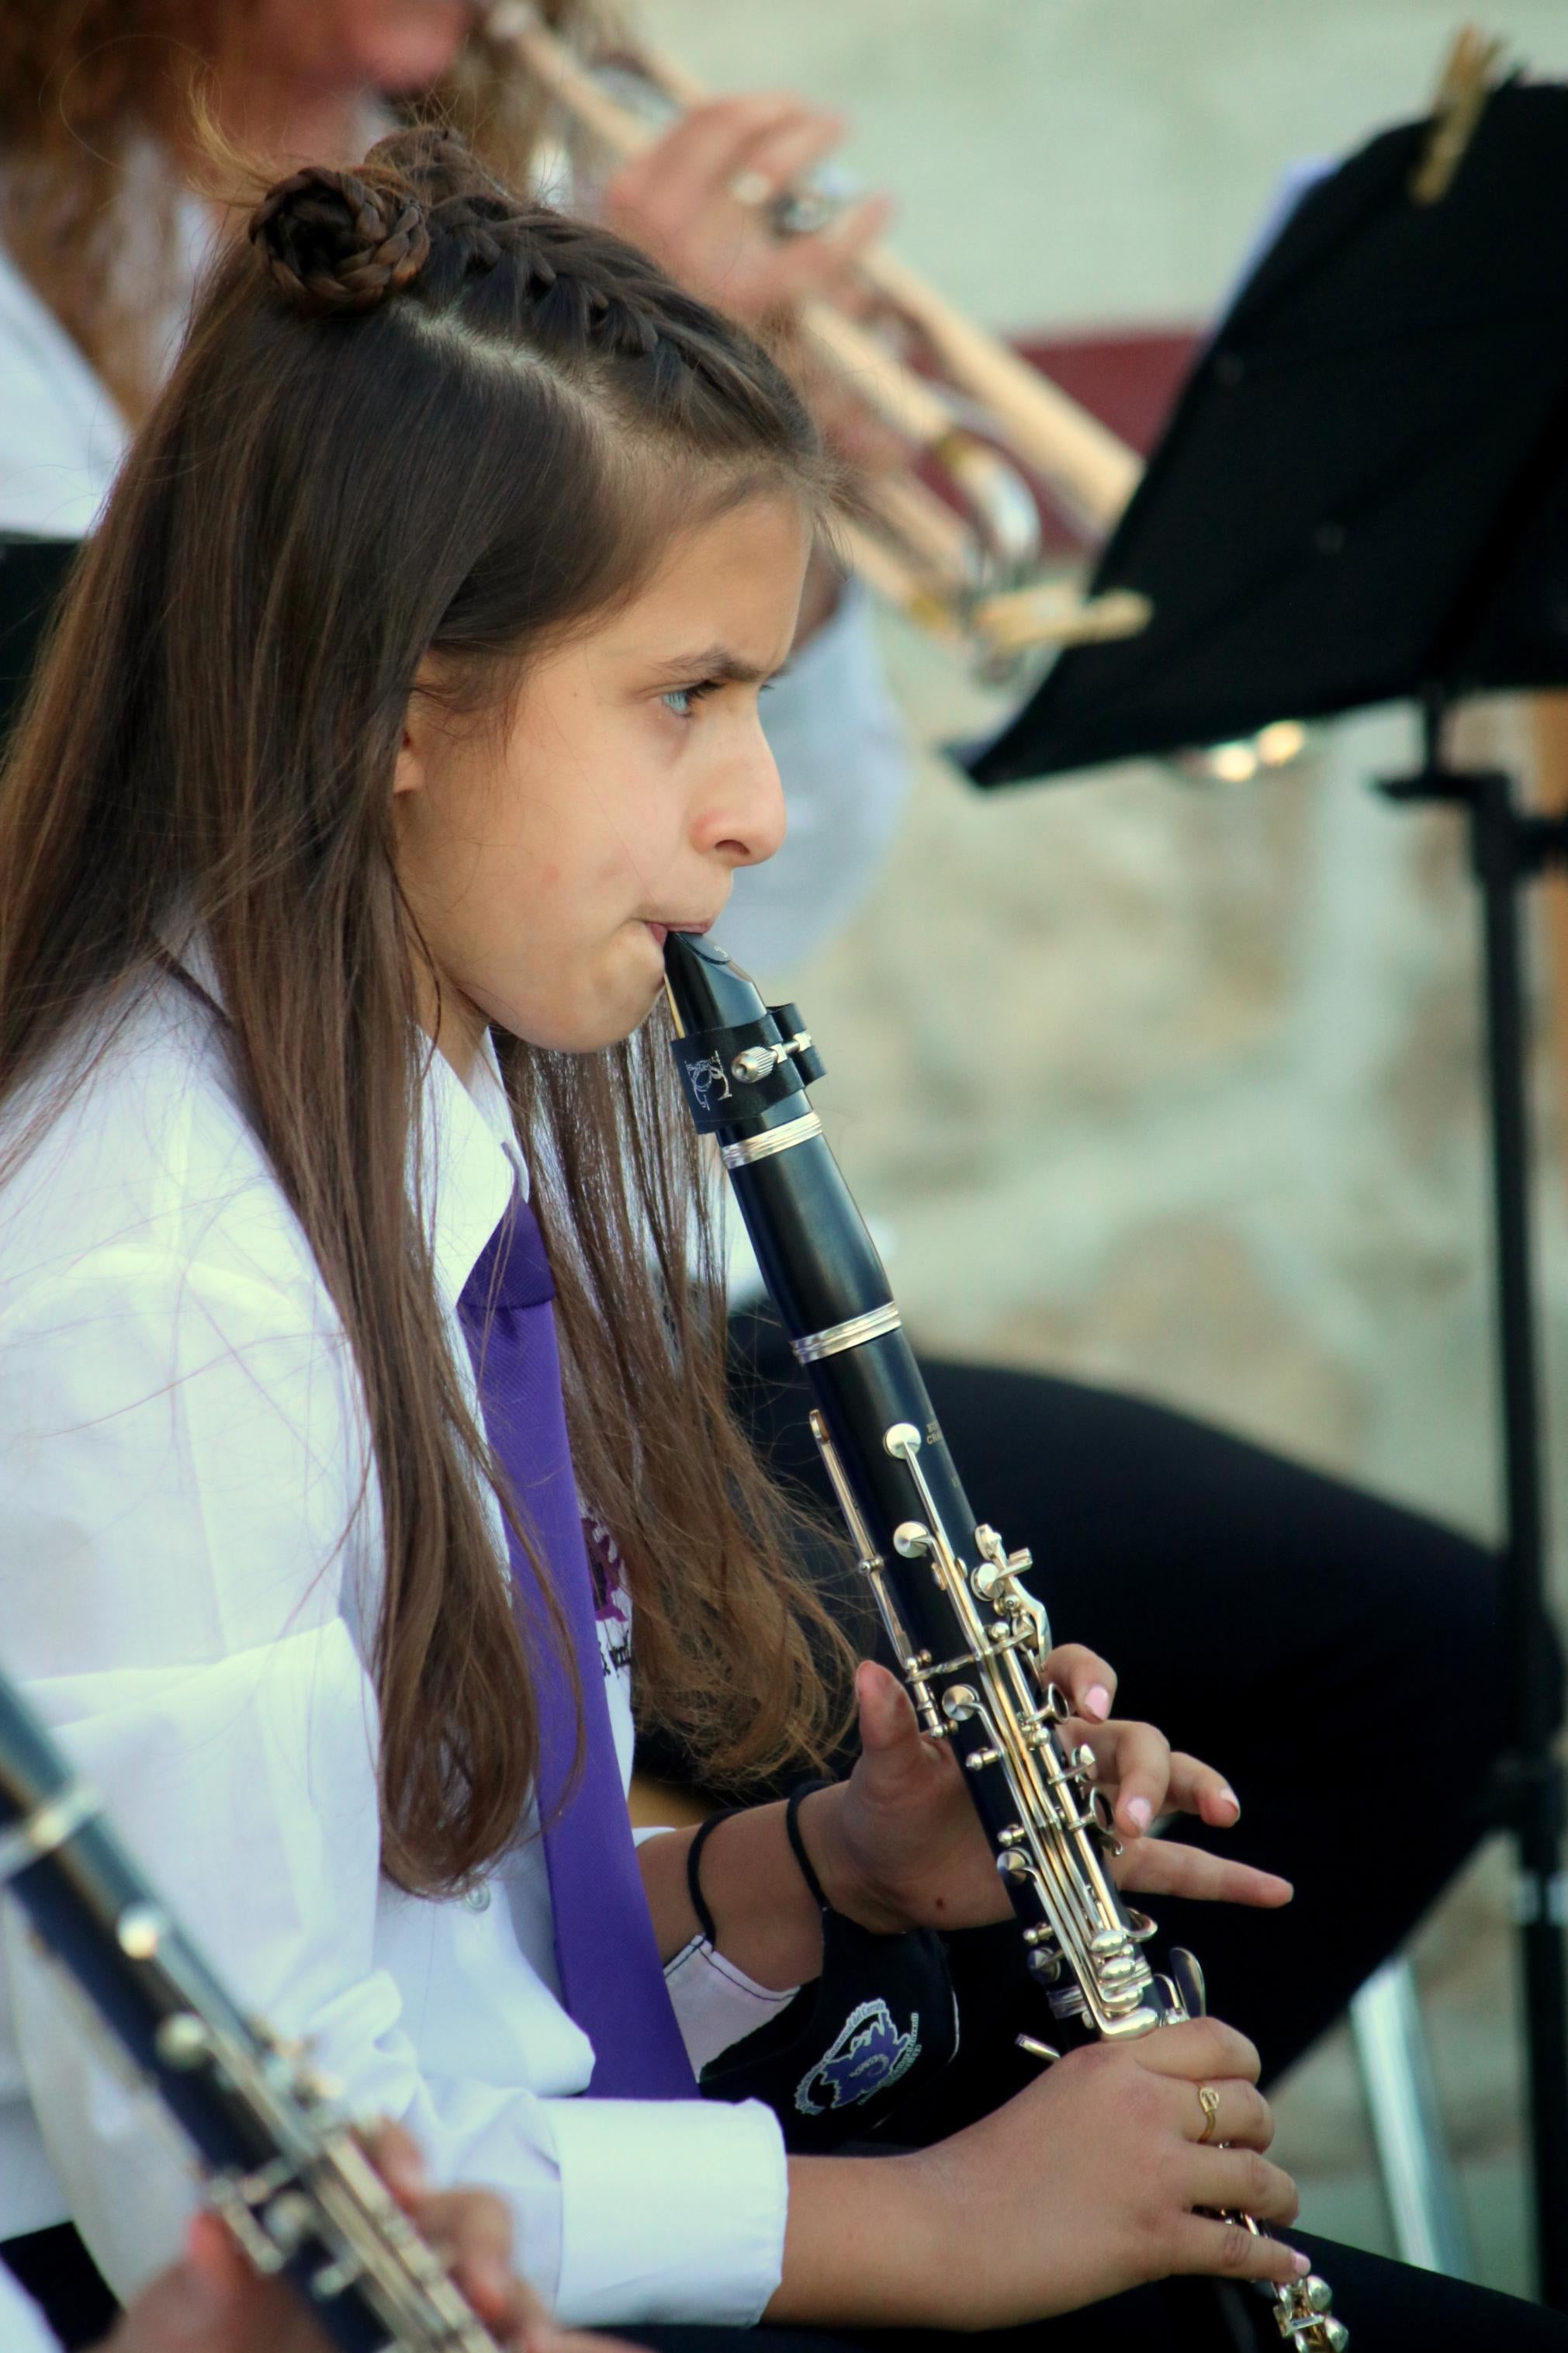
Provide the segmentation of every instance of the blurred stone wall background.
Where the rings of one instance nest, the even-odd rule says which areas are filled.
[[[1118,1383],[1162,1398],[1489,1535],[1498,1528],[1473,908],[1454,822],[1393,812],[1365,791],[1367,776],[1407,763],[1415,742],[1406,715],[1383,712],[1319,731],[1297,768],[1254,789],[1194,786],[1150,763],[996,797],[973,794],[931,748],[1000,716],[1001,702],[891,623],[886,650],[920,754],[914,805],[896,852],[852,937],[777,980],[803,1005],[832,1066],[819,1102],[862,1203],[891,1225],[904,1311],[926,1345]],[[1458,16],[1431,0],[793,0],[789,7],[646,0],[647,27],[716,88],[795,87],[852,117],[847,161],[900,201],[898,248],[988,325],[1017,334],[1200,322],[1224,299],[1291,163],[1341,153],[1388,121],[1423,110]],[[1416,1961],[1482,2278],[1526,2285],[1506,1856],[1493,1850],[1418,1939]],[[1303,2182],[1306,2221],[1366,2245],[1389,2243],[1348,2042],[1342,2034],[1300,2069],[1281,2097],[1279,2153]],[[1366,1803],[1389,1810],[1439,1802],[1472,1693],[1460,1659],[1426,1725],[1367,1725]],[[1568,1205],[1552,1056],[1541,1054],[1542,1285],[1552,1394],[1568,1396]],[[1568,22],[1557,0],[1520,0],[1486,17],[1539,72],[1568,72]],[[1531,745],[1520,712],[1501,705],[1468,715],[1463,749],[1523,758]],[[1568,1522],[1568,1445],[1553,1477],[1560,1569]]]

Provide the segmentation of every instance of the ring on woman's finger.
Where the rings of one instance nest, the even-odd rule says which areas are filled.
[[[1220,2097],[1217,2091],[1206,2084],[1200,2084],[1195,2088],[1203,2112],[1205,2122],[1196,2140],[1200,2145],[1211,2142],[1215,2137],[1220,2105]]]
[[[759,207],[769,203],[777,194],[775,184],[767,173],[756,167],[750,167],[740,172],[729,183],[729,192],[735,200],[749,207]]]
[[[773,235],[781,240],[817,235],[837,226],[847,207],[847,198],[824,186],[805,185],[783,189],[769,207],[768,217]]]

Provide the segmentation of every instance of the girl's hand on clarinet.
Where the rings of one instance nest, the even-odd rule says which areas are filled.
[[[1214,1829],[1227,1830],[1239,1819],[1239,1800],[1219,1770],[1184,1752],[1173,1751],[1164,1736],[1151,1724],[1110,1718],[1118,1683],[1114,1669],[1081,1644],[1060,1644],[1046,1662],[1047,1677],[1066,1694],[1075,1713],[1059,1729],[1064,1747],[1089,1746],[1095,1757],[1094,1780],[1113,1806],[1116,1834],[1125,1850],[1110,1865],[1118,1884],[1133,1890],[1275,1907],[1291,1900],[1292,1888],[1283,1878],[1160,1839],[1143,1842],[1155,1820],[1177,1812],[1191,1813]]]
[[[898,1678],[875,1662],[862,1662],[855,1675],[862,1751],[847,1782],[805,1800],[800,1814],[800,1830],[826,1894],[835,1909],[877,1933],[897,1933],[917,1925],[952,1929],[996,1922],[1011,1914],[986,1841],[949,1745],[922,1736],[909,1696]]]
[[[857,1671],[862,1753],[847,1782],[805,1803],[801,1816],[802,1833],[830,1903],[868,1928],[886,1934],[918,1926],[952,1930],[1002,1921],[1012,1912],[953,1749],[921,1734],[910,1700],[897,1677],[868,1661]],[[1110,1864],[1118,1883],[1131,1892],[1166,1893],[1270,1907],[1288,1903],[1293,1891],[1283,1878],[1143,1833],[1164,1810],[1190,1810],[1215,1827],[1228,1827],[1239,1810],[1221,1776],[1199,1761],[1173,1751],[1153,1726],[1109,1719],[1116,1676],[1104,1662],[1080,1645],[1062,1645],[1049,1656],[1049,1673],[1080,1714],[1061,1728],[1065,1745],[1093,1747],[1099,1780],[1114,1801],[1116,1830],[1124,1850]]]
[[[1292,2179],[1263,2155],[1273,2137],[1272,2116],[1256,2086],[1258,2054],[1247,2039],[1215,2019],[1168,2028],[1121,2046],[1101,2043],[1072,2052],[999,2111],[912,2159],[930,2201],[929,2327],[1000,2327],[1065,2311],[1175,2274],[1202,2274],[1240,2280],[1293,2281],[1306,2267],[1293,2249],[1218,2216],[1248,2213],[1265,2227],[1290,2223],[1300,2205]],[[1215,2131],[1207,2146],[1198,2141],[1206,2121],[1196,2086],[1209,2084],[1220,2098]]]
[[[1120,2044],[1103,2042],[1074,2052],[995,2112],[931,2149],[877,2159],[792,2158],[783,2284],[764,2316],[770,2322],[976,2331],[1041,2320],[1178,2273],[1287,2283],[1304,2275],[1304,2259],[1266,2232],[1294,2219],[1299,2205],[1293,2182],[1266,2158],[1273,2123],[1256,2084],[1258,2055],[1245,2038],[1215,2020],[1204,2018]],[[1199,2144],[1207,2121],[1198,2084],[1218,2094],[1212,2140]],[[1259,2221],[1263,2236],[1220,2216],[1243,2213]]]
[[[1115,1831],[1122,1851],[1109,1859],[1111,1876],[1121,1890],[1131,1893],[1240,1904],[1260,1908],[1278,1908],[1293,1899],[1292,1884],[1277,1874],[1165,1838],[1145,1835],[1162,1815],[1188,1812],[1215,1830],[1230,1829],[1239,1817],[1239,1802],[1220,1772],[1189,1755],[1172,1750],[1163,1734],[1147,1723],[1076,1718],[1060,1727],[1065,1746],[1089,1746],[1095,1757],[1094,1782],[1113,1807]]]

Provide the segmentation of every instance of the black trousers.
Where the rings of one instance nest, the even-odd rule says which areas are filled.
[[[931,1398],[973,1504],[1013,1545],[1028,1544],[1056,1634],[1100,1649],[1120,1673],[1118,1711],[1146,1718],[1227,1774],[1242,1804],[1239,1822],[1226,1834],[1184,1823],[1181,1835],[1290,1877],[1296,1901],[1277,1914],[1161,1900],[1161,1940],[1188,1945],[1204,1961],[1212,2009],[1250,2034],[1275,2078],[1311,2044],[1372,1970],[1399,1945],[1498,1817],[1493,1771],[1511,1738],[1497,1555],[1456,1533],[1182,1416],[1125,1395],[997,1367],[923,1361]],[[731,1321],[734,1398],[772,1467],[832,1503],[806,1424],[807,1391],[776,1323],[752,1313]],[[825,1553],[819,1575],[857,1609],[839,1556]],[[1459,1736],[1463,1765],[1456,1773],[1433,1737],[1440,1725]],[[682,1759],[664,1749],[650,1763],[679,1777]]]
[[[957,2353],[960,2346],[982,2344],[988,2353],[1279,2353],[1283,2345],[1266,2301],[1250,2290],[1184,2278],[1139,2289],[1051,2320],[974,2337],[931,2331],[861,2332],[763,2327],[755,2330],[660,2327],[628,2331],[653,2353]],[[1516,2299],[1411,2269],[1379,2257],[1291,2233],[1334,2287],[1336,2315],[1350,2327],[1354,2353],[1562,2353],[1568,2345],[1568,2318]]]
[[[1565,2353],[1568,2320],[1542,2308],[1296,2233],[1292,2234],[1335,2288],[1335,2313],[1351,2327],[1355,2353]],[[1279,2353],[1281,2343],[1267,2304],[1252,2292],[1186,2278],[1142,2288],[1046,2322],[984,2335],[986,2353]],[[624,2334],[654,2353],[952,2353],[978,2339],[933,2331],[860,2331],[654,2326],[630,2327]],[[64,2229],[10,2244],[28,2249],[27,2284],[54,2320],[68,2353],[99,2345],[116,2312],[73,2231]]]

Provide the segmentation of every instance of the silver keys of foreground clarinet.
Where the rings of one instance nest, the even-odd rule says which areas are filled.
[[[20,1905],[42,1947],[62,1966],[133,2075],[155,2092],[191,2143],[207,2198],[257,2269],[286,2276],[341,2353],[499,2353],[494,2340],[375,2173],[327,2088],[291,2051],[237,2010],[101,1820],[100,1803],[4,1676],[0,1674],[0,1886]]]
[[[811,1427],[925,1732],[953,1744],[1029,1951],[1029,1967],[1058,2031],[1129,2038],[1203,2012],[1203,1977],[1191,1955],[1175,1949],[1160,1974],[1143,1951],[1154,1923],[1124,1905],[1106,1864],[1116,1845],[1105,1796],[1090,1786],[1091,1751],[1067,1751],[1058,1733],[1069,1709],[1043,1671],[1052,1643],[1045,1609],[1020,1580],[1032,1560],[974,1517],[943,1440],[879,1257],[811,1108],[805,1086],[822,1075],[822,1064],[794,1006],[765,1007],[753,984],[710,938],[671,934],[665,946],[667,988],[676,1024],[675,1060],[695,1125],[716,1140],[768,1292],[817,1400]],[[1302,2353],[1342,2353],[1349,2339],[1324,2281],[1310,2275],[1294,2285],[1265,2286],[1281,2336]],[[1059,2055],[1047,2042],[1026,2034],[1020,2044],[1047,2063]]]

